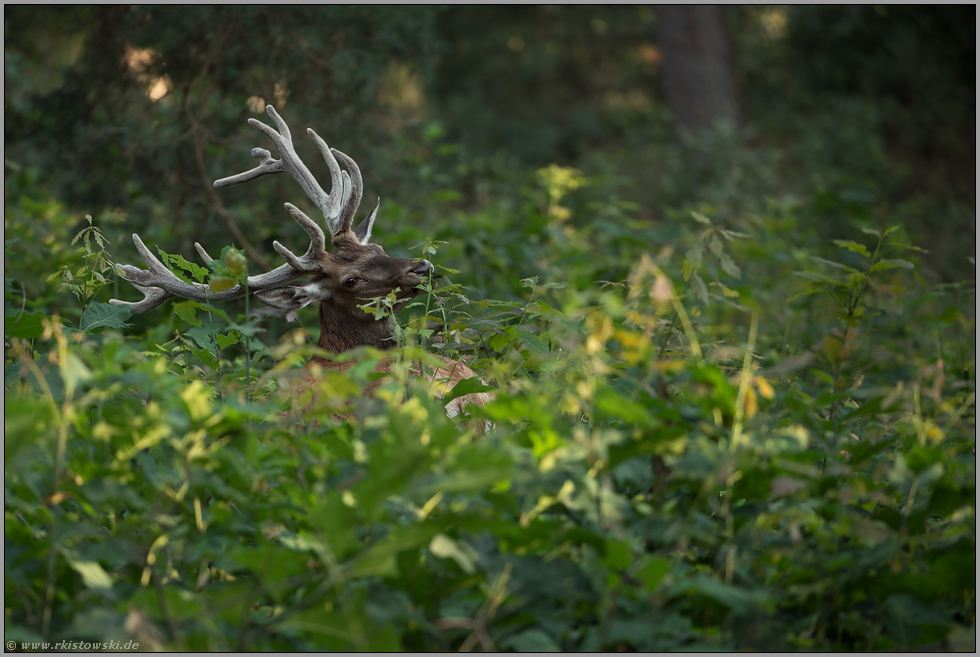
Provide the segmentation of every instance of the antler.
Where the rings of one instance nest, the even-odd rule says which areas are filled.
[[[296,153],[289,128],[271,104],[265,109],[276,124],[278,131],[255,119],[247,120],[271,139],[279,151],[281,160],[273,159],[269,150],[254,147],[250,154],[261,162],[252,170],[217,180],[213,184],[217,188],[243,183],[270,173],[289,172],[321,211],[332,236],[349,230],[363,194],[363,183],[359,168],[349,156],[328,146],[311,128],[306,131],[317,145],[327,164],[331,175],[331,194],[325,193],[312,174]],[[148,250],[135,233],[132,239],[148,267],[148,271],[129,265],[119,265],[126,279],[145,295],[141,302],[127,302],[111,298],[110,304],[129,306],[134,314],[144,313],[174,297],[205,301],[233,300],[246,294],[245,288],[241,285],[213,294],[207,285],[186,282],[180,279]],[[248,293],[282,287],[318,269],[326,244],[325,235],[319,226],[291,203],[284,206],[311,238],[310,248],[299,258],[276,240],[272,245],[287,263],[270,272],[248,278]],[[379,198],[376,207],[353,231],[362,245],[369,243],[380,202]],[[206,264],[213,260],[199,243],[195,243],[195,248]],[[351,171],[341,171],[338,159]]]
[[[352,159],[339,151],[332,149],[311,129],[307,129],[308,135],[314,140],[326,162],[331,176],[331,195],[325,192],[296,153],[288,126],[271,105],[267,105],[266,111],[276,124],[278,131],[255,119],[249,119],[248,123],[268,136],[276,146],[280,154],[280,160],[272,159],[270,151],[260,148],[252,149],[252,156],[262,161],[252,170],[215,181],[214,186],[218,188],[246,182],[266,174],[288,172],[293,177],[322,212],[328,228],[333,235],[349,230],[362,195],[363,185],[359,169]],[[351,174],[341,170],[337,157],[350,169]]]
[[[139,302],[130,302],[114,299],[109,300],[112,305],[128,305],[134,314],[145,313],[171,298],[176,297],[208,302],[235,299],[245,295],[245,288],[241,285],[219,292],[211,292],[208,285],[185,282],[179,278],[148,250],[136,233],[132,237],[140,254],[148,266],[148,271],[131,265],[118,265],[124,273],[124,277],[142,292],[145,298]],[[284,265],[264,274],[247,277],[249,293],[281,287],[289,284],[307,274],[318,270],[325,247],[325,236],[319,226],[300,210],[287,202],[284,206],[311,238],[311,243],[306,253],[299,258],[276,240],[272,245],[286,261]],[[198,242],[194,246],[205,263],[209,263],[212,259]]]
[[[354,216],[362,198],[363,184],[359,168],[352,158],[336,149],[331,149],[332,154],[344,164],[351,172],[352,187],[350,197],[344,205],[344,209],[339,222],[343,230],[349,230]],[[354,232],[363,246],[369,243],[373,226],[380,204],[380,197],[373,211],[357,227]]]

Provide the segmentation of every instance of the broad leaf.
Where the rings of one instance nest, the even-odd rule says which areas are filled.
[[[900,259],[886,259],[878,262],[873,265],[870,270],[872,272],[882,271],[896,268],[909,269],[914,269],[914,264],[906,260]]]
[[[88,307],[82,317],[82,329],[89,332],[100,328],[112,328],[119,329],[130,326],[126,321],[131,317],[130,307],[125,305],[113,305],[106,303],[95,303]]]
[[[30,339],[42,336],[44,329],[41,321],[47,317],[40,310],[32,313],[26,312],[19,316],[19,321],[17,315],[4,317],[4,334],[13,338],[26,339]]]
[[[833,240],[834,244],[843,248],[870,258],[870,255],[867,248],[862,244],[856,242],[845,240]]]
[[[690,281],[692,290],[694,291],[696,297],[703,305],[707,306],[709,302],[709,296],[707,288],[701,278],[696,274],[692,274]]]
[[[447,403],[461,396],[474,393],[487,392],[495,390],[492,386],[488,386],[482,383],[477,376],[461,380],[442,398],[442,403]]]

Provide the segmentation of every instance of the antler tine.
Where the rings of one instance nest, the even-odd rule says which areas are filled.
[[[359,168],[353,159],[337,149],[331,149],[332,154],[341,162],[343,163],[350,172],[351,186],[351,192],[349,198],[345,198],[339,223],[342,231],[350,230],[353,220],[355,214],[363,195],[363,183],[361,174]]]
[[[213,259],[199,243],[195,242],[194,246],[197,252],[204,262],[208,266]]]
[[[141,302],[130,302],[114,299],[109,300],[112,305],[128,305],[134,314],[144,313],[175,297],[207,302],[235,299],[245,295],[245,289],[241,284],[220,292],[212,293],[209,286],[197,283],[189,283],[179,278],[149,251],[138,235],[134,233],[133,240],[148,269],[144,270],[131,265],[117,265],[125,278],[145,295]],[[311,243],[305,255],[298,257],[277,241],[272,245],[286,261],[284,265],[264,274],[248,277],[248,291],[252,293],[285,286],[319,268],[322,255],[325,249],[325,236],[320,226],[292,204],[286,203],[285,208],[309,236]],[[195,248],[203,260],[208,264],[212,259],[199,243],[195,243]]]
[[[342,172],[334,156],[335,151],[329,147],[323,139],[312,129],[308,128],[307,133],[317,146],[320,151],[330,170],[332,185],[331,201],[337,203],[331,209],[331,214],[323,213],[332,236],[343,231],[343,223],[340,219],[348,193],[349,177],[346,172]],[[339,182],[339,195],[337,188]]]
[[[203,301],[232,299],[244,296],[244,288],[238,285],[231,289],[216,293],[211,293],[210,288],[202,284],[185,282],[179,278],[150,252],[138,235],[134,233],[133,241],[148,267],[147,271],[131,265],[118,265],[125,279],[144,292],[145,300],[131,305],[135,313],[146,312],[171,297],[177,297]],[[122,305],[128,302],[116,300],[109,300],[115,305]],[[147,290],[159,290],[159,292],[147,292]]]
[[[278,241],[274,241],[273,246],[294,270],[306,272],[318,270],[321,258],[326,246],[326,238],[321,228],[298,208],[290,203],[285,203],[285,208],[311,238],[311,243],[306,253],[300,259]]]
[[[258,129],[271,139],[279,151],[281,160],[274,160],[266,149],[256,148],[252,150],[252,156],[261,160],[260,164],[252,170],[218,180],[213,183],[216,188],[224,187],[249,181],[269,173],[289,172],[300,185],[309,197],[322,212],[328,228],[334,235],[337,231],[344,198],[344,183],[340,167],[326,143],[311,130],[307,131],[315,141],[325,160],[331,175],[331,194],[327,194],[318,183],[312,174],[296,153],[288,126],[271,105],[267,105],[266,110],[277,126],[278,131],[254,118],[248,120],[249,124]]]
[[[142,314],[156,307],[173,297],[159,287],[146,287],[133,283],[133,286],[143,293],[144,299],[139,302],[129,302],[111,298],[108,302],[112,305],[122,305],[129,306],[132,314]]]

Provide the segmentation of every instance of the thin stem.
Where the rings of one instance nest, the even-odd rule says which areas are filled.
[[[423,319],[423,327],[427,327],[428,316],[429,312],[430,304],[433,294],[432,283],[432,279],[431,274],[432,270],[430,268],[430,272],[427,285],[427,289],[426,304],[425,311]],[[421,333],[420,336],[419,345],[423,347],[421,340]]]
[[[726,489],[724,494],[723,507],[722,513],[725,519],[726,527],[727,548],[726,553],[725,578],[726,585],[731,586],[733,582],[736,548],[734,544],[735,533],[734,532],[734,517],[731,511],[731,503],[735,476],[733,474],[726,482]]]
[[[507,350],[501,357],[502,362],[506,358],[518,338],[518,331],[527,315],[528,307],[533,301],[533,297],[538,287],[534,286],[528,301],[525,305],[522,313],[517,324],[515,326],[515,334],[514,336],[508,345]]]
[[[753,313],[751,319],[749,337],[743,364],[736,404],[734,421],[730,449],[734,450],[738,448],[742,434],[745,400],[751,380],[751,371],[752,351],[755,345],[758,326],[758,313]]]
[[[178,633],[176,624],[174,619],[170,612],[165,593],[159,574],[154,570],[152,577],[155,591],[160,609],[164,619],[164,623],[171,642],[176,643]]]
[[[246,362],[246,401],[250,403],[250,340],[249,336],[245,336]],[[244,278],[243,284],[245,292],[245,310],[246,322],[248,322],[249,314],[249,296],[247,275]]]
[[[658,360],[662,358],[669,342],[671,330],[673,330],[674,324],[678,317],[676,309],[664,333],[664,337],[658,353]]]
[[[903,539],[907,528],[907,524],[911,513],[918,481],[918,475],[916,475],[911,482],[907,496],[899,533],[899,542]]]
[[[83,326],[84,316],[87,306],[88,299],[89,275],[89,261],[90,253],[87,243],[86,245],[86,249],[84,270],[86,274],[86,278],[83,282],[82,291],[80,299],[80,303],[82,312],[79,321],[79,330],[82,330]]]
[[[65,417],[55,401],[51,390],[42,372],[20,343],[16,342],[24,362],[34,375],[43,391],[45,398],[51,406],[58,425],[58,440],[54,473],[52,498],[56,493],[63,472],[68,428]],[[55,592],[55,580],[58,551],[56,547],[57,533],[58,526],[53,512],[48,525],[49,553],[47,563],[47,580],[44,605],[42,614],[41,633],[46,639],[49,633]],[[59,363],[67,363],[67,342],[60,330],[59,320],[56,314],[51,320],[59,350]],[[64,410],[70,413],[73,392],[73,388],[69,386],[65,391]],[[52,508],[56,504],[52,500]]]
[[[704,361],[700,346],[692,324],[688,315],[672,283],[670,285],[670,300],[675,310],[675,312],[680,319],[686,335],[688,339],[690,348],[692,353],[698,361],[699,365],[703,365]],[[646,256],[644,256],[643,262],[648,269],[656,276],[663,276],[669,283],[669,280],[661,269]]]

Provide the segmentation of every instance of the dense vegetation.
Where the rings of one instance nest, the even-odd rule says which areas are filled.
[[[963,8],[743,9],[730,15],[750,126],[725,126],[676,140],[656,85],[655,8],[460,9],[108,7],[69,9],[7,8],[5,212],[5,641],[116,641],[180,650],[972,650],[975,646],[975,190],[958,178],[919,175],[929,162],[953,172],[969,150],[954,134],[974,112],[974,71],[964,63]],[[372,400],[361,397],[381,353],[357,352],[351,371],[325,373],[316,393],[288,393],[317,341],[316,309],[284,317],[259,304],[175,302],[141,317],[105,302],[140,297],[113,265],[140,262],[127,236],[136,231],[187,279],[238,278],[279,262],[270,241],[305,245],[281,202],[307,202],[291,179],[264,180],[213,196],[208,181],[249,167],[248,148],[268,145],[245,123],[268,99],[293,126],[309,126],[359,161],[370,195],[385,195],[375,237],[391,254],[426,256],[440,274],[401,315],[395,366]],[[493,390],[489,434],[476,440],[465,418],[450,419],[407,366],[429,352],[463,359]],[[186,262],[195,239],[224,256],[209,269]],[[249,240],[247,260],[232,243],[233,223]],[[946,125],[924,97],[947,102]],[[297,140],[308,163],[315,150]]]

